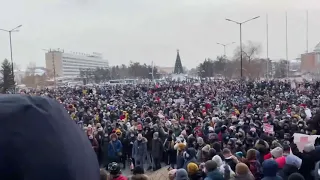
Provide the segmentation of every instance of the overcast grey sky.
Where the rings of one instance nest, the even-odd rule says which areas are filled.
[[[13,28],[20,24],[24,24],[19,33],[13,33],[13,41],[14,61],[25,68],[29,61],[35,62],[39,66],[44,66],[44,52],[40,49],[47,48],[61,48],[67,51],[88,52],[101,52],[111,65],[118,64],[126,64],[131,60],[149,64],[153,61],[160,66],[174,66],[176,49],[180,49],[181,56],[183,65],[189,68],[194,67],[207,57],[214,57],[223,54],[223,48],[215,42],[226,43],[234,41],[238,44],[230,46],[227,50],[228,56],[232,55],[234,49],[239,43],[239,26],[224,20],[228,18],[238,21],[242,21],[260,14],[261,18],[248,23],[243,26],[243,41],[251,41],[261,43],[262,47],[261,57],[266,57],[266,13],[269,13],[269,58],[281,59],[286,57],[285,46],[285,11],[288,11],[288,29],[289,59],[295,58],[306,50],[306,29],[305,12],[309,9],[309,50],[313,50],[314,46],[320,41],[320,0],[314,0],[43,0],[0,0],[0,28],[8,29]],[[5,32],[0,32],[0,59],[9,58],[9,37]]]

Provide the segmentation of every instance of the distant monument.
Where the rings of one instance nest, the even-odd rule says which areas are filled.
[[[179,50],[177,50],[177,55],[175,63],[174,72],[172,73],[177,74],[183,74],[184,73],[180,57],[179,52]]]

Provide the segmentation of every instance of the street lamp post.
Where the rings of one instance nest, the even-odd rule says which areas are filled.
[[[230,19],[225,19],[228,21],[238,24],[240,27],[240,52],[241,50],[240,54],[240,58],[241,72],[241,79],[243,76],[243,61],[242,52],[243,54],[242,45],[242,24],[244,24],[255,19],[259,18],[261,16],[257,16],[255,17],[242,22],[238,22]]]
[[[22,25],[20,25],[10,30],[2,29],[0,29],[0,31],[4,31],[9,33],[9,37],[10,49],[11,65],[13,67],[11,67],[13,79],[14,79],[14,74],[13,59],[12,44],[12,40],[11,36],[12,32],[18,32],[20,27],[22,27]],[[14,91],[15,93],[15,89],[14,87]]]
[[[226,58],[226,48],[227,46],[235,43],[236,42],[232,42],[227,44],[218,43],[217,41],[217,44],[223,46],[224,48],[224,55]]]

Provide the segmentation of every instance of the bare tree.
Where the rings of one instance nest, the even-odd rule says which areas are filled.
[[[36,67],[36,63],[34,62],[29,62],[28,67],[27,65],[26,73],[25,71],[26,76],[34,76],[35,74]]]
[[[252,42],[253,41],[248,41],[247,43],[242,45],[243,56],[243,60],[247,60],[250,64],[252,62],[250,61],[257,59],[261,52],[261,44]],[[234,58],[236,59],[240,59],[240,47],[238,47],[235,49],[235,53]]]

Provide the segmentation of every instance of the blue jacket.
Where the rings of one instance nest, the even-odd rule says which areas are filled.
[[[207,177],[203,180],[224,180],[223,176],[216,168],[216,170],[208,172],[207,175]]]
[[[118,153],[122,151],[122,142],[121,144],[120,140],[115,140],[117,141],[110,141],[108,145],[108,157],[115,158],[119,157],[118,156]]]
[[[87,136],[71,118],[62,105],[55,100],[48,98],[37,96],[11,95],[0,95],[0,117],[1,121],[0,132],[0,179],[21,180],[21,179],[44,180],[99,180],[99,167],[96,155],[92,148]]]

